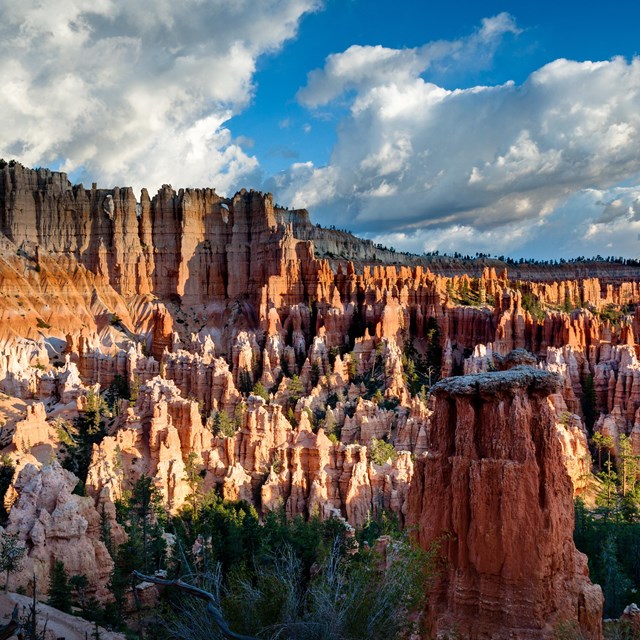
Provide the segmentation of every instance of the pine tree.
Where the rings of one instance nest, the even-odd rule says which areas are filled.
[[[242,429],[244,425],[244,420],[246,412],[246,404],[243,399],[241,402],[236,405],[234,412],[234,421],[235,429]]]
[[[619,461],[619,473],[621,477],[622,487],[622,494],[625,498],[628,492],[633,490],[637,475],[637,459],[634,455],[630,437],[623,434],[618,437]]]
[[[66,613],[70,613],[72,604],[72,590],[64,564],[61,560],[56,560],[52,568],[50,580],[48,605],[58,609]]]
[[[596,417],[596,395],[593,375],[589,374],[584,381],[582,405],[585,423],[585,425],[590,433],[592,432]]]
[[[347,362],[348,373],[350,382],[354,382],[357,376],[357,361],[354,353],[350,353]]]
[[[626,603],[625,597],[631,586],[631,582],[624,572],[621,566],[616,553],[616,540],[613,533],[609,533],[606,537],[602,545],[599,560],[601,571],[602,580],[601,584],[605,600],[604,615],[607,617],[618,617]]]
[[[294,374],[291,379],[288,386],[289,400],[289,406],[294,409],[298,401],[304,394],[304,386],[298,375]]]
[[[132,527],[137,526],[141,530],[142,548],[143,553],[142,564],[144,571],[148,574],[150,563],[150,556],[153,555],[150,544],[156,537],[161,537],[157,523],[157,518],[162,514],[162,497],[150,476],[142,475],[133,488],[129,505],[132,518]]]
[[[215,417],[214,422],[214,434],[218,436],[231,437],[235,434],[235,423],[224,410],[220,410]]]
[[[428,382],[429,386],[438,380],[440,376],[442,361],[442,356],[441,335],[437,321],[434,317],[430,317],[427,321],[425,336],[427,344],[426,355],[426,360],[425,364],[429,379]]]
[[[185,462],[185,479],[190,489],[190,493],[187,497],[187,501],[191,508],[195,519],[197,519],[197,513],[198,507],[202,494],[202,487],[204,480],[203,474],[204,468],[197,453],[193,451],[189,453]]]
[[[5,572],[6,574],[4,589],[6,593],[8,587],[9,575],[20,570],[22,565],[22,561],[26,551],[25,547],[20,544],[17,535],[12,535],[5,532],[1,535],[0,542],[0,572]]]
[[[269,400],[269,394],[267,390],[259,380],[254,386],[252,390],[252,394],[260,397],[264,399],[268,404]]]
[[[591,443],[596,447],[598,454],[598,466],[601,471],[602,467],[602,453],[603,449],[607,449],[609,459],[610,461],[610,451],[614,444],[612,436],[606,436],[600,432],[596,432],[591,439]]]
[[[69,583],[73,590],[77,593],[79,602],[82,610],[84,613],[86,606],[86,590],[89,585],[86,575],[82,574],[77,574],[70,577]]]
[[[47,637],[47,629],[48,619],[46,620],[42,629],[38,629],[37,588],[35,574],[31,583],[30,582],[32,597],[29,608],[25,611],[26,615],[20,620],[22,628],[23,635],[18,637],[24,637],[25,640],[43,640]]]

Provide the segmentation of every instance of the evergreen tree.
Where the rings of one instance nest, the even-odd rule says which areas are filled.
[[[117,374],[105,393],[105,401],[113,413],[117,415],[119,408],[119,403],[121,399],[130,399],[130,393],[129,384],[126,378],[121,375]]]
[[[289,394],[289,407],[294,409],[299,399],[303,396],[305,391],[304,386],[298,375],[294,374],[290,380],[289,384],[287,389]]]
[[[636,481],[638,466],[637,458],[634,455],[630,437],[621,433],[618,438],[619,464],[618,469],[621,480],[622,497],[626,497],[628,492],[633,490]]]
[[[625,597],[631,587],[631,582],[625,574],[618,559],[616,547],[616,541],[613,533],[609,533],[603,541],[600,553],[599,562],[601,569],[601,584],[605,600],[604,611],[605,617],[618,617],[627,603]]]
[[[92,391],[86,396],[86,410],[75,421],[73,427],[66,430],[65,436],[67,453],[62,466],[75,474],[81,481],[79,488],[83,489],[91,459],[91,454],[94,444],[99,444],[106,434],[103,417],[106,406],[99,394]]]
[[[70,577],[69,583],[72,588],[76,593],[82,610],[84,614],[86,607],[86,590],[89,585],[86,575],[82,574],[77,574]]]
[[[72,590],[64,564],[61,560],[56,560],[52,568],[50,580],[48,604],[66,613],[70,613],[72,604]]]
[[[236,405],[234,412],[234,422],[235,430],[243,428],[244,424],[244,420],[246,412],[246,404],[243,399],[241,402]]]
[[[6,575],[4,589],[6,593],[8,586],[8,582],[10,574],[21,570],[22,563],[26,550],[24,546],[19,541],[17,536],[5,532],[1,534],[0,543],[0,572],[5,572]]]
[[[11,459],[7,455],[3,455],[0,464],[0,526],[5,525],[8,517],[8,513],[4,504],[4,499],[7,491],[11,485],[14,476],[15,468]]]
[[[393,461],[397,458],[398,454],[395,448],[392,444],[388,443],[383,440],[380,440],[373,438],[369,446],[369,456],[371,461],[380,466],[384,465],[389,460]]]
[[[140,569],[144,565],[141,533],[138,527],[130,526],[127,529],[128,539],[118,547],[113,569],[109,580],[108,587],[114,598],[117,609],[122,609],[124,602],[127,589],[134,586],[131,575],[134,570]]]
[[[226,437],[232,437],[235,432],[235,423],[224,410],[220,410],[216,415],[214,419],[214,435]]]
[[[269,394],[267,390],[259,380],[254,386],[252,390],[252,394],[260,397],[264,399],[268,404],[269,400]]]
[[[610,436],[606,436],[600,432],[596,432],[591,439],[591,443],[595,446],[598,454],[598,466],[601,471],[602,469],[602,451],[607,449],[609,459],[610,461],[610,452],[614,445],[613,438]]]
[[[589,433],[592,433],[594,424],[596,419],[596,397],[594,380],[593,375],[589,374],[585,379],[583,387],[583,394],[582,405],[585,424]]]
[[[140,529],[142,545],[142,561],[141,566],[146,573],[152,565],[155,569],[161,560],[163,553],[158,558],[158,550],[162,547],[162,543],[157,540],[162,538],[162,533],[158,524],[158,518],[163,515],[162,500],[161,494],[150,477],[143,474],[133,487],[129,503],[130,521],[127,532],[130,534],[133,528]]]
[[[440,377],[442,361],[442,355],[441,336],[437,320],[433,317],[428,317],[425,334],[427,344],[425,368],[428,378],[428,382],[429,386],[437,381]]]
[[[136,402],[138,398],[141,382],[139,374],[135,374],[133,380],[129,386],[129,399],[132,404]],[[165,363],[161,363],[161,370],[163,365],[166,367]],[[167,377],[164,374],[163,377]],[[161,374],[162,376],[162,369]]]
[[[238,374],[238,388],[241,393],[246,394],[250,393],[252,388],[252,383],[251,374],[246,370],[241,370]]]
[[[35,575],[33,579],[30,583],[32,596],[28,610],[25,611],[26,615],[22,617],[20,621],[23,635],[19,636],[25,640],[44,640],[47,636],[47,620],[41,630],[38,629],[37,590]]]
[[[126,544],[132,546],[129,551],[133,568],[129,572],[125,571],[123,575],[128,575],[134,569],[140,569],[147,573],[151,570],[159,569],[163,563],[166,551],[166,542],[162,536],[163,530],[161,525],[166,516],[162,503],[162,496],[150,477],[143,474],[135,483],[128,498],[122,506],[122,515],[129,540],[125,545],[121,545],[117,555],[120,560],[123,548]],[[135,548],[139,541],[141,547],[139,550]]]
[[[355,382],[357,375],[357,359],[354,353],[350,353],[352,354],[348,354],[347,366],[349,378],[349,382]]]
[[[322,425],[326,435],[330,436],[333,434],[338,435],[337,432],[338,425],[336,420],[335,415],[332,410],[328,410],[326,416]]]
[[[205,471],[198,455],[195,451],[189,453],[185,462],[185,479],[189,486],[190,492],[187,498],[187,503],[190,505],[195,518],[197,515],[198,505],[201,498],[202,491],[202,487],[204,480],[203,472]]]

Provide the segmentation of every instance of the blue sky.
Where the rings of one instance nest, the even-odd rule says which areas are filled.
[[[602,254],[638,256],[640,229],[640,64],[637,60],[640,7],[636,2],[391,2],[380,0],[154,0],[152,9],[144,0],[66,0],[51,2],[0,0],[3,21],[0,25],[0,111],[5,126],[0,131],[0,156],[35,166],[50,166],[68,171],[73,180],[157,189],[163,182],[179,186],[213,186],[226,195],[243,186],[272,191],[280,204],[309,208],[313,221],[337,225],[396,248],[418,252],[433,250],[549,257]]]
[[[316,117],[297,103],[295,93],[305,84],[308,71],[321,67],[329,54],[343,51],[353,44],[385,46],[398,49],[420,46],[426,42],[444,39],[453,40],[472,32],[484,18],[506,11],[513,15],[522,31],[518,36],[507,39],[488,68],[467,73],[461,68],[450,74],[439,74],[434,79],[449,89],[477,84],[500,84],[510,80],[521,84],[532,71],[560,57],[576,60],[607,60],[620,54],[629,58],[640,53],[640,3],[629,1],[618,2],[614,11],[605,11],[603,3],[537,1],[533,2],[447,2],[368,0],[329,0],[323,10],[305,15],[300,23],[298,36],[286,43],[278,55],[267,55],[259,61],[255,81],[258,87],[252,105],[229,122],[230,127],[251,139],[265,173],[269,175],[286,169],[294,158],[301,159],[312,158],[316,164],[328,161],[335,139],[336,115],[324,111]]]

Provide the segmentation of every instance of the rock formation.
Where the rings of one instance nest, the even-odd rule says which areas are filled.
[[[28,550],[26,558],[20,571],[10,575],[9,586],[12,591],[21,586],[25,588],[35,575],[39,593],[47,594],[52,564],[56,559],[63,562],[68,575],[85,574],[89,581],[89,592],[104,600],[107,596],[107,584],[114,565],[110,555],[101,538],[101,519],[108,524],[116,541],[122,541],[123,532],[115,520],[113,505],[107,506],[102,514],[97,511],[91,498],[81,497],[72,493],[78,479],[55,462],[39,469],[33,465],[27,465],[20,473],[15,483],[15,489],[19,497],[13,506],[5,530],[11,534],[16,534]]]
[[[526,637],[543,637],[563,612],[596,638],[598,594],[582,575],[586,564],[571,544],[571,482],[575,496],[589,493],[588,436],[594,428],[615,437],[628,433],[636,454],[640,453],[640,306],[640,269],[634,263],[508,264],[488,257],[472,260],[399,254],[342,232],[312,225],[307,211],[280,209],[269,194],[243,190],[226,198],[209,189],[161,189],[155,194],[69,184],[65,174],[14,165],[0,169],[0,446],[16,465],[16,479],[5,500],[15,501],[9,524],[30,546],[30,564],[43,574],[54,554],[67,559],[69,544],[80,544],[83,570],[98,584],[108,561],[94,534],[96,517],[145,473],[152,477],[170,511],[179,510],[190,492],[184,468],[193,455],[203,474],[203,490],[253,502],[261,513],[282,507],[289,516],[340,515],[356,527],[384,508],[423,527],[422,543],[448,529],[458,534],[445,542],[448,555],[460,572],[444,575],[432,612],[437,623],[483,620],[472,633],[493,634],[499,623]],[[94,447],[86,485],[90,499],[71,495],[72,479],[50,462],[63,457],[60,426],[82,415],[93,392],[112,399],[102,418],[108,435]],[[380,467],[370,460],[373,439],[394,444],[398,455]],[[469,389],[466,377],[435,388],[431,401],[425,392],[440,376],[479,373]],[[62,537],[59,523],[70,516],[72,537]],[[525,530],[526,559],[516,537]],[[524,374],[516,368],[525,363],[537,368]]]
[[[577,551],[573,543],[572,485],[563,465],[561,446],[555,432],[555,418],[547,397],[561,388],[559,376],[528,367],[518,367],[504,372],[471,375],[440,381],[432,390],[436,398],[432,422],[429,452],[418,460],[409,498],[408,522],[418,526],[418,540],[425,549],[438,544],[446,564],[432,591],[428,612],[436,632],[454,630],[466,638],[552,638],[556,622],[576,622],[587,638],[601,639],[602,592],[598,586],[589,583],[586,557]]]
[[[326,437],[323,430],[313,433],[307,414],[302,412],[299,426],[294,429],[283,415],[279,405],[267,406],[262,398],[249,396],[241,423],[233,436],[215,435],[203,425],[196,402],[183,399],[175,385],[158,377],[141,387],[137,404],[126,412],[115,434],[107,437],[94,449],[86,489],[97,499],[103,495],[115,502],[143,473],[153,477],[170,510],[177,511],[184,503],[190,490],[185,475],[185,464],[190,453],[195,453],[204,473],[204,491],[215,488],[227,499],[254,502],[267,511],[283,507],[289,516],[318,514],[323,519],[337,514],[345,516],[350,524],[360,527],[370,515],[385,509],[396,513],[402,523],[406,509],[406,499],[414,465],[408,452],[382,467],[368,464],[367,450],[365,446],[336,444]]]

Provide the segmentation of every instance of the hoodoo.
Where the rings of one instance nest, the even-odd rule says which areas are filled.
[[[576,550],[573,540],[572,486],[563,461],[553,413],[547,396],[557,391],[561,383],[557,375],[522,365],[507,371],[461,376],[440,381],[432,390],[436,397],[429,452],[418,459],[410,491],[408,520],[416,529],[420,544],[426,548],[438,543],[443,557],[442,569],[434,585],[429,605],[429,618],[436,632],[454,630],[463,637],[476,639],[527,638],[551,638],[559,623],[577,624],[588,639],[601,639],[602,591],[589,581],[586,556]]]

